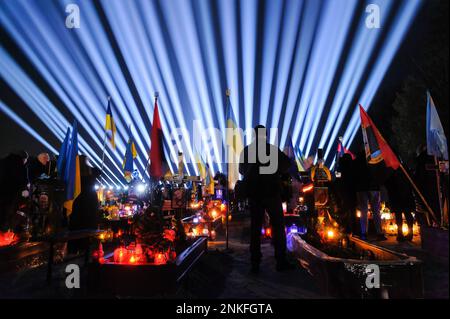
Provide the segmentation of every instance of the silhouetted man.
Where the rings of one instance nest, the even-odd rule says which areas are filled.
[[[240,156],[239,172],[244,176],[245,193],[249,200],[251,215],[251,241],[250,245],[252,268],[252,272],[257,273],[262,256],[260,247],[261,243],[261,232],[265,211],[269,214],[271,222],[276,262],[277,260],[277,270],[282,271],[293,267],[286,260],[286,239],[284,227],[281,194],[281,175],[288,172],[290,165],[290,160],[279,148],[267,142],[266,130],[264,126],[260,125],[255,128],[255,134],[253,142],[249,145],[245,147]]]

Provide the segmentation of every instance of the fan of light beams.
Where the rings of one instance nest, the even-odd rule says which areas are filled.
[[[342,135],[345,146],[350,146],[359,127],[357,104],[369,107],[398,49],[421,5],[419,0],[390,1],[320,0],[241,0],[126,0],[67,0],[53,1],[1,0],[0,5],[0,24],[57,97],[60,103],[51,102],[39,83],[35,83],[16,60],[13,52],[8,52],[3,45],[0,49],[0,77],[61,142],[68,126],[76,118],[81,126],[80,150],[89,156],[96,165],[101,166],[104,132],[103,128],[108,95],[115,102],[113,111],[118,130],[116,151],[106,148],[104,183],[118,186],[124,183],[121,165],[125,150],[127,128],[129,124],[138,149],[137,168],[144,178],[148,179],[145,169],[150,147],[149,135],[153,113],[154,92],[158,91],[165,141],[166,156],[176,157],[178,147],[182,149],[186,160],[185,169],[188,174],[197,174],[197,166],[192,163],[198,151],[217,171],[225,168],[219,159],[223,146],[219,139],[211,139],[198,149],[192,145],[194,128],[202,132],[214,127],[224,131],[225,89],[231,88],[231,102],[240,127],[245,131],[259,123],[279,130],[270,137],[283,148],[289,135],[305,156],[314,155],[318,147],[323,147],[328,164],[334,161],[337,137]],[[56,153],[61,145],[50,145],[43,136],[17,115],[13,107],[0,101],[0,111],[19,125],[51,151]],[[80,28],[66,28],[67,4],[78,4],[80,17]],[[370,10],[365,10],[373,3],[380,9],[380,28],[369,28],[366,23]]]

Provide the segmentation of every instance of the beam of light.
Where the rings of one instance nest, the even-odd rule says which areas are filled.
[[[27,132],[31,135],[49,150],[55,154],[59,152],[51,145],[38,133],[19,116],[15,113],[7,106],[1,101],[0,102],[0,111],[10,118],[19,125]]]
[[[69,94],[75,91],[71,85],[75,82],[82,82],[78,79],[73,78],[69,82],[70,76],[75,70],[75,67],[66,73],[61,71],[69,64],[70,60],[67,56],[60,56],[64,51],[53,44],[50,48],[54,48],[55,52],[43,44],[53,41],[49,38],[52,34],[46,30],[42,32],[34,32],[32,37],[28,36],[23,30],[29,28],[25,23],[35,21],[36,24],[31,26],[42,30],[45,25],[39,23],[38,18],[28,20],[17,14],[17,10],[11,9],[11,16],[7,16],[3,11],[0,11],[0,19],[2,23],[11,34],[25,53],[41,73],[50,85],[71,110],[85,130],[89,132],[91,136],[95,136],[90,123],[86,118],[95,119],[91,114],[91,110],[85,106],[84,102],[80,100],[77,94]],[[47,117],[44,123],[54,128],[59,127],[56,131],[62,134],[66,130],[68,123],[55,106],[42,108],[41,114],[47,114]],[[96,140],[98,147],[102,148],[102,137]],[[80,105],[84,106],[84,114],[75,106]],[[102,125],[98,125],[99,129],[96,132],[102,132]],[[81,90],[88,89],[87,84]],[[61,61],[61,64],[57,65],[57,60]],[[93,150],[91,156],[97,154]],[[47,113],[52,112],[50,118]],[[12,73],[19,72],[15,69]],[[15,2],[16,6],[21,3]],[[58,136],[61,140],[64,137]],[[120,170],[117,164],[116,169]],[[37,92],[38,88],[33,91]],[[76,104],[71,101],[75,100]],[[49,101],[46,106],[50,105]],[[8,8],[5,5],[4,9]],[[52,40],[57,42],[57,39]]]
[[[292,75],[292,79],[287,92],[291,92],[288,96],[283,126],[280,143],[281,146],[286,145],[287,135],[291,133],[290,128],[295,121],[296,120],[292,116],[296,110],[298,97],[301,92],[301,87],[307,66],[309,53],[311,52],[312,42],[314,39],[314,33],[315,25],[319,19],[320,11],[320,1],[308,1],[305,3],[304,16],[301,26],[300,24],[300,31],[299,40],[295,49],[296,56],[294,56],[293,67],[294,71]]]
[[[379,55],[375,65],[363,92],[359,100],[361,104],[367,111],[370,107],[373,99],[390,65],[408,30],[423,2],[419,0],[410,0],[402,3],[401,12],[395,21],[392,30],[385,41],[380,55]],[[350,145],[354,138],[360,126],[360,118],[358,106],[356,106],[349,124],[343,138],[344,145]]]
[[[264,18],[264,35],[262,68],[261,89],[261,98],[259,114],[259,123],[257,124],[267,125],[271,91],[272,81],[274,74],[275,60],[279,38],[280,26],[283,15],[283,6],[281,1],[268,1],[266,4],[266,8]]]
[[[40,120],[47,125],[53,134],[62,142],[64,138],[65,132],[70,124],[59,112],[55,107],[18,66],[12,58],[0,46],[0,68],[2,71],[1,76],[4,81],[9,84],[16,93],[31,109]],[[80,135],[79,140],[81,151],[89,155],[93,160],[93,162],[98,164],[101,161],[99,157],[85,140]],[[57,127],[53,121],[55,117],[57,118],[61,127]],[[109,173],[108,178],[115,177],[111,170],[107,169]],[[21,126],[23,122],[16,122]],[[15,120],[17,117],[9,117]],[[53,146],[51,150],[55,150]]]
[[[285,14],[283,21],[283,31],[280,35],[280,39],[279,59],[276,72],[276,80],[273,103],[273,108],[270,128],[279,127],[279,121],[283,105],[283,101],[286,91],[289,71],[292,66],[292,59],[294,58],[296,37],[298,32],[302,7],[303,3],[302,1],[291,1],[286,3]],[[270,141],[274,143],[275,139]]]
[[[18,0],[4,2],[0,9],[0,24],[46,83],[35,85],[14,60],[2,52],[2,78],[61,142],[72,118],[78,119],[81,129],[80,148],[99,166],[103,147],[105,110],[108,96],[112,97],[115,108],[113,112],[118,130],[116,151],[107,148],[104,183],[110,185],[123,180],[121,165],[128,137],[126,128],[130,125],[138,150],[137,166],[142,176],[147,176],[146,165],[151,144],[149,135],[153,114],[154,92],[159,91],[159,105],[165,140],[164,152],[167,158],[177,159],[176,149],[183,149],[187,174],[198,174],[192,141],[193,122],[203,134],[210,127],[219,127],[225,138],[224,89],[231,88],[231,103],[239,126],[247,133],[255,123],[278,128],[282,147],[291,132],[293,141],[307,157],[318,147],[324,148],[327,162],[332,159],[336,136],[343,133],[345,146],[350,146],[359,126],[359,114],[352,104],[357,100],[368,109],[392,61],[421,4],[420,0],[406,0],[394,6],[394,0],[365,1],[380,5],[382,17],[382,30],[370,30],[362,26],[367,15],[364,9],[355,13],[356,0],[284,1],[230,0],[194,1],[176,0],[154,1],[138,1],[102,0],[98,1],[60,0],[46,3]],[[81,28],[72,30],[64,27],[65,5],[73,2],[80,6]],[[213,164],[213,158],[220,158],[223,152],[222,142],[213,139],[206,142],[213,147],[202,154],[211,167],[223,171],[221,160]],[[50,89],[59,102],[46,98],[43,86]],[[17,116],[8,116],[30,133],[29,123],[18,122]],[[383,25],[383,18],[392,15],[392,24]],[[14,114],[14,109],[4,105],[2,110],[8,108],[8,114]],[[172,171],[177,168],[176,162],[169,162]],[[203,140],[200,152],[207,148]],[[358,21],[356,30],[349,30]]]
[[[256,0],[241,1],[241,8],[240,21],[242,28],[242,36],[241,40],[242,46],[243,79],[244,99],[244,116],[245,114],[244,128],[248,128],[253,126],[252,120],[254,93],[255,69],[256,39],[255,37],[257,24],[257,18],[256,14],[258,10],[258,4]]]
[[[380,36],[380,32],[375,29],[370,29],[365,26],[365,17],[362,16],[357,29],[357,33],[355,39],[345,65],[345,72],[342,76],[329,114],[328,119],[319,143],[319,147],[325,147],[327,140],[328,142],[324,156],[325,160],[329,156],[330,152],[336,145],[335,141],[340,128],[349,108],[358,86],[361,80],[370,58],[370,56]],[[384,17],[388,16],[392,6],[392,2],[384,1],[373,1],[371,2],[378,5]]]
[[[302,134],[300,140],[300,148],[303,150],[306,144],[305,156],[309,155],[313,139],[315,135],[320,117],[316,114],[322,114],[325,102],[332,82],[351,22],[352,16],[356,5],[356,1],[347,1],[343,2],[335,1],[327,2],[324,13],[325,24],[320,27],[317,40],[314,44],[312,66],[316,68],[310,73],[313,75],[310,85],[313,86],[310,94],[303,107],[306,111],[306,115],[302,129]],[[339,20],[334,18],[339,15]]]

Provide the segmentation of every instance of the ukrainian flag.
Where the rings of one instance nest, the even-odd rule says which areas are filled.
[[[107,136],[110,142],[113,149],[115,149],[115,138],[116,128],[112,113],[111,103],[112,104],[110,97],[108,100],[108,105],[106,114],[105,129],[106,136]]]
[[[65,178],[64,178],[66,186],[66,200],[64,203],[64,207],[66,208],[68,217],[72,213],[72,209],[74,200],[80,195],[81,191],[81,185],[80,162],[78,152],[78,142],[77,123],[78,122],[74,121],[70,145],[68,149],[67,155],[67,159],[65,169]]]
[[[300,172],[304,172],[305,170],[305,160],[306,160],[301,150],[297,144],[294,149],[294,153],[296,157],[296,161],[298,169]]]
[[[239,158],[241,153],[243,149],[243,145],[241,133],[237,124],[231,104],[229,96],[229,91],[227,90],[226,117],[226,141],[228,176],[228,188],[233,190],[236,183],[239,179],[239,172],[238,168],[239,164]]]
[[[127,181],[130,182],[132,178],[132,173],[134,170],[133,159],[137,158],[137,153],[134,141],[132,137],[131,131],[130,127],[128,130],[129,135],[129,139],[127,144],[126,151],[123,163],[124,176]]]
[[[206,167],[205,163],[202,158],[197,151],[195,157],[197,165],[197,166],[199,173],[199,175],[202,180],[206,179],[207,174]]]

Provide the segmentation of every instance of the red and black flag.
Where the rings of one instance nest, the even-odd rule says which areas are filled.
[[[395,154],[380,133],[369,116],[361,105],[359,105],[360,111],[362,132],[367,160],[369,164],[377,164],[384,161],[386,167],[391,168],[395,170],[400,167],[400,162]]]
[[[162,178],[166,174],[168,170],[167,163],[165,159],[163,147],[163,134],[162,127],[159,115],[158,105],[157,100],[158,96],[155,96],[155,103],[153,117],[152,129],[150,139],[151,137],[150,162],[149,173],[151,178],[158,179]]]

